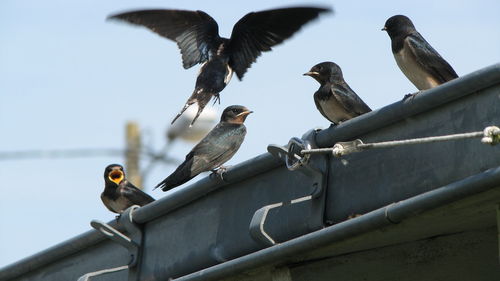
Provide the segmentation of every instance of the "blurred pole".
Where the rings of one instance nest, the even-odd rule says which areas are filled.
[[[141,142],[141,135],[139,125],[135,122],[130,122],[130,121],[126,123],[126,139],[125,162],[125,170],[128,180],[136,186],[142,189],[142,179],[140,171],[140,164]]]

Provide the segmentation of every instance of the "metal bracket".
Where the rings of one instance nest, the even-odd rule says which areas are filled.
[[[314,137],[315,131],[311,131],[301,139],[295,137],[291,139],[286,147],[275,145],[269,145],[268,150],[273,156],[284,161],[288,170],[300,172],[312,179],[309,195],[294,199],[267,205],[262,207],[255,212],[250,223],[249,230],[251,237],[256,241],[266,246],[271,246],[277,243],[265,230],[265,225],[268,214],[270,210],[307,201],[311,201],[312,217],[309,222],[310,228],[318,228],[318,225],[323,225],[323,219],[324,205],[320,202],[324,202],[325,176],[321,170],[311,165],[310,160],[311,156],[302,154],[301,151],[305,149],[309,149],[313,146],[310,140]]]
[[[129,269],[128,280],[133,281],[139,280],[139,265],[142,253],[142,230],[138,225],[133,222],[133,212],[141,206],[133,205],[124,211],[118,218],[118,223],[124,227],[129,236],[128,236],[117,230],[108,224],[97,220],[92,220],[90,224],[92,227],[104,235],[109,239],[117,243],[127,249],[130,254],[130,262],[126,265],[114,268],[101,270],[94,272],[88,273],[80,277],[77,281],[86,281],[95,276],[120,271],[125,269]]]

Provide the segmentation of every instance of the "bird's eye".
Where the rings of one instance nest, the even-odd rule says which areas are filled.
[[[317,71],[319,71],[323,70],[322,69],[321,65],[320,67],[319,65],[317,69],[319,70]]]

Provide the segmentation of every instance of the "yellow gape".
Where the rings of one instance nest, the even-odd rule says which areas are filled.
[[[118,185],[124,178],[124,173],[122,171],[118,170],[113,170],[113,171],[109,173],[108,178],[112,181],[116,183]]]

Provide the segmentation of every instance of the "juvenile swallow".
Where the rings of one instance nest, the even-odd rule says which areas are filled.
[[[106,167],[104,172],[105,188],[101,195],[101,199],[106,207],[112,212],[120,214],[132,205],[136,205],[143,206],[156,200],[139,189],[131,183],[127,181],[123,167],[118,164],[111,164]]]
[[[170,175],[154,188],[161,187],[163,191],[167,191],[188,181],[203,172],[213,170],[219,167],[230,159],[236,153],[243,141],[246,134],[246,128],[243,123],[249,114],[253,112],[242,106],[238,105],[234,105],[226,108],[223,112],[219,123],[187,154],[184,162]]]
[[[341,68],[336,64],[332,62],[322,62],[312,67],[310,71],[302,75],[310,76],[316,80],[321,84],[320,88],[314,93],[314,100],[317,108],[322,115],[331,122],[337,124],[363,114],[372,111],[349,86],[344,80]]]
[[[387,20],[382,30],[387,32],[391,39],[392,51],[398,66],[404,74],[420,91],[432,88],[458,77],[455,71],[423,37],[415,28],[411,20],[407,17],[403,15],[395,15]]]
[[[281,43],[295,33],[305,24],[318,17],[320,13],[329,12],[328,8],[304,7],[293,7],[248,13],[235,24],[230,39],[218,36],[218,23],[204,11],[170,10],[143,10],[120,13],[109,17],[109,19],[116,19],[147,27],[154,32],[177,43],[182,55],[183,67],[187,69],[197,64],[203,64],[197,77],[194,91],[178,115],[173,119],[172,124],[191,104],[198,103],[199,108],[191,124],[192,126],[212,97],[220,101],[219,94],[229,82],[234,71],[241,81],[246,71],[262,52],[270,51],[272,47]]]

